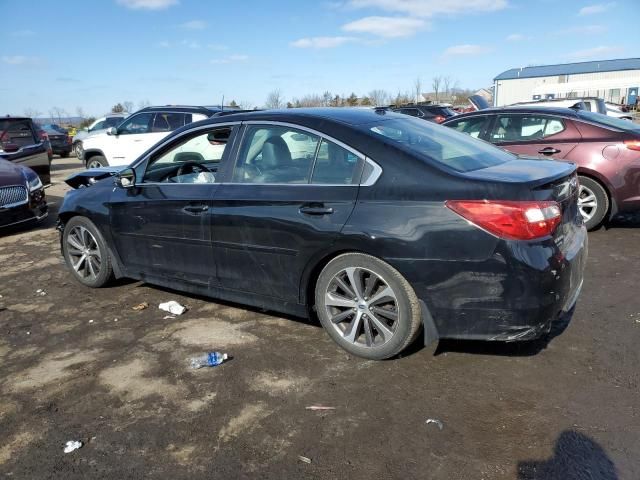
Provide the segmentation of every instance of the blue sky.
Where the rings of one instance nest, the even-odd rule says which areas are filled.
[[[3,22],[0,47],[0,113],[23,114],[27,108],[47,114],[54,105],[74,115],[78,106],[91,116],[106,113],[116,102],[149,100],[152,104],[218,104],[221,98],[261,106],[270,90],[279,89],[286,100],[312,93],[366,94],[375,88],[395,93],[412,90],[416,77],[421,77],[424,92],[431,90],[431,79],[436,75],[452,76],[461,88],[477,88],[491,85],[493,77],[506,69],[534,64],[546,64],[638,56],[640,33],[627,20],[640,18],[640,0],[595,1],[563,0],[241,0],[83,0],[28,2],[21,0],[0,0]]]

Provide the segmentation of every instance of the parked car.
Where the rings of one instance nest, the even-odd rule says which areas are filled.
[[[78,159],[83,158],[83,142],[89,135],[102,132],[112,127],[117,127],[128,116],[125,114],[111,114],[98,118],[88,127],[77,132],[73,139],[73,149]]]
[[[518,102],[508,106],[513,107],[524,107],[528,106],[539,107],[566,108],[577,110],[584,110],[591,111],[591,107],[586,104],[580,99],[572,98],[569,99],[563,98],[557,99],[544,99],[525,102]]]
[[[46,134],[51,146],[52,153],[59,155],[64,158],[69,157],[72,148],[71,139],[68,134],[48,126],[41,126],[40,130]]]
[[[552,321],[574,304],[581,287],[587,239],[577,205],[578,186],[574,164],[522,158],[446,128],[401,114],[361,109],[326,109],[262,111],[223,116],[179,128],[111,178],[104,178],[116,170],[88,169],[67,180],[75,189],[68,192],[60,208],[59,223],[63,256],[73,276],[86,287],[103,287],[113,276],[143,279],[149,283],[306,317],[313,308],[330,337],[347,351],[366,358],[381,359],[396,355],[414,341],[423,323],[427,344],[441,337],[514,341],[534,338],[548,331]],[[291,154],[291,144],[307,137],[310,153]]]
[[[106,131],[92,135],[83,140],[83,148],[82,159],[88,168],[128,165],[141,154],[173,131],[189,123],[205,119],[222,109],[215,107],[179,106],[164,106],[162,107],[148,107],[134,113],[116,127],[110,127]]]
[[[0,224],[1,228],[34,222],[38,222],[44,219],[48,214],[48,209],[43,185],[38,175],[31,169],[25,166],[0,159]]]
[[[625,106],[609,102],[605,102],[606,110],[606,114],[613,117],[631,121],[634,119],[628,108]]]
[[[40,131],[30,117],[0,117],[0,159],[8,160],[16,164],[29,167],[35,171],[45,185],[50,183],[51,146],[46,133]]]
[[[392,111],[416,117],[436,123],[441,123],[447,119],[452,117],[457,114],[450,106],[434,104],[428,105],[414,104],[392,108]]]
[[[577,164],[580,184],[579,208],[588,229],[593,230],[618,212],[636,211],[640,209],[640,126],[629,122],[587,111],[557,108],[509,107],[489,109],[461,115],[443,124],[448,127],[492,143],[516,154],[537,155]]]

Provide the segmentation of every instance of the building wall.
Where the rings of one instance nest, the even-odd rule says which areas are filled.
[[[571,92],[572,96],[595,96],[618,103],[624,98],[626,102],[629,87],[640,87],[640,70],[624,70],[626,71],[604,72],[558,76],[498,80],[494,82],[495,93],[494,98],[494,106],[501,106],[533,100],[534,93],[540,94],[541,98],[545,98],[545,94],[550,94],[557,98],[564,98],[568,96],[567,85],[563,88],[564,83],[579,85]]]

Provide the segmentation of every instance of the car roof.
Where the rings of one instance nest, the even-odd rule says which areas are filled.
[[[381,121],[384,117],[397,118],[405,118],[404,115],[381,110],[343,107],[319,107],[317,108],[300,108],[269,110],[259,110],[255,111],[229,114],[221,117],[214,117],[211,119],[212,123],[226,122],[231,121],[247,121],[252,120],[275,121],[299,123],[303,125],[319,120],[328,121],[352,126]]]
[[[507,107],[494,107],[476,111],[459,114],[442,123],[446,123],[463,118],[485,114],[510,113],[543,113],[568,117],[577,117],[575,110],[569,108],[540,106],[509,106]]]
[[[201,113],[209,116],[213,113],[220,111],[220,108],[214,107],[197,106],[179,105],[166,105],[162,106],[152,106],[146,107],[133,113],[148,112],[164,112],[168,111],[172,112],[189,113]]]

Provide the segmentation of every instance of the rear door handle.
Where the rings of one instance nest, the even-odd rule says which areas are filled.
[[[199,214],[207,211],[209,206],[205,205],[188,205],[182,209],[182,211],[187,213],[194,214]]]
[[[309,206],[304,206],[299,209],[300,213],[311,215],[325,215],[334,213],[333,208],[320,205],[315,206],[307,205]]]
[[[552,147],[547,147],[538,151],[539,154],[547,155],[551,155],[559,153],[561,153],[561,150],[556,149]]]

